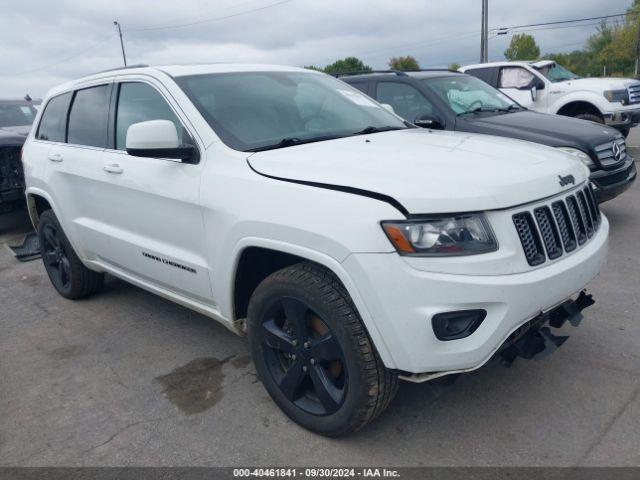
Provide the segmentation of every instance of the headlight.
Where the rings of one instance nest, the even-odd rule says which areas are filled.
[[[592,167],[595,165],[589,155],[581,150],[575,148],[569,147],[559,147],[557,148],[574,156],[578,159],[584,164],[588,167]]]
[[[620,90],[609,90],[603,92],[604,97],[610,102],[614,103],[619,102],[626,105],[629,101],[628,93],[626,89],[622,89]]]
[[[388,221],[382,222],[382,226],[391,242],[400,254],[422,256],[451,256],[477,254],[491,252],[497,250],[497,242],[484,215],[480,214],[452,214],[405,221]]]

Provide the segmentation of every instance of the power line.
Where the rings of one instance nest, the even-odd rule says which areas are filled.
[[[282,0],[277,2],[251,9],[220,17],[214,17],[191,22],[178,24],[159,26],[154,26],[135,28],[125,29],[125,32],[131,32],[146,31],[170,29],[181,28],[212,22],[219,21],[267,9],[294,1],[292,0]]]
[[[16,76],[20,76],[33,73],[53,67],[82,55],[88,51],[112,39],[115,35],[110,35],[82,50],[72,55],[63,58],[55,62],[47,64],[43,66],[28,70],[16,73],[10,74]]]
[[[571,23],[586,21],[598,20],[611,18],[618,17],[623,17],[629,15],[629,13],[620,13],[622,14],[617,14],[586,18],[560,21],[548,22],[533,24],[521,25],[517,26],[505,27],[493,28],[492,31],[503,31],[516,29],[528,27],[533,27],[551,25]]]

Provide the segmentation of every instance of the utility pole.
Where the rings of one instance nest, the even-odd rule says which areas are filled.
[[[119,36],[121,45],[123,60],[125,68],[127,66],[127,62],[126,58],[124,45],[123,40],[122,32],[120,24],[116,21],[113,22],[116,27],[118,31]]]
[[[640,60],[640,16],[636,16],[636,27],[637,31],[636,46],[635,71],[634,69],[635,75],[636,79],[637,78],[639,74]]]
[[[481,49],[480,62],[484,63],[488,62],[488,0],[482,0],[482,7],[481,30]]]

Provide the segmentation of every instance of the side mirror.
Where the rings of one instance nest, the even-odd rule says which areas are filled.
[[[537,97],[537,88],[535,85],[531,88],[530,93],[531,91],[531,97],[532,101],[535,101]]]
[[[395,111],[392,105],[384,103],[381,103],[381,106],[391,113],[395,113]]]
[[[166,158],[179,160],[188,163],[193,157],[196,149],[190,145],[180,145],[176,128],[174,123],[168,120],[152,120],[133,124],[128,128],[126,136],[126,149],[127,153],[133,156],[156,158]]]
[[[538,78],[535,79],[534,85],[537,90],[544,90],[545,88],[545,83],[542,79]]]
[[[434,114],[430,113],[424,113],[426,114],[421,114],[416,117],[413,123],[418,126],[423,128],[438,129],[444,129],[444,123],[439,117]]]

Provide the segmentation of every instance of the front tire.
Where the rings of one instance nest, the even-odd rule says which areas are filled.
[[[574,116],[577,118],[590,121],[597,123],[604,124],[604,119],[600,116],[595,114],[589,113],[581,113]]]
[[[38,235],[42,257],[47,273],[54,287],[61,296],[70,299],[78,299],[88,296],[97,292],[102,288],[104,280],[104,274],[95,272],[88,269],[81,262],[63,231],[57,218],[52,210],[48,210],[39,215]]]
[[[285,268],[270,275],[257,288],[251,298],[248,313],[248,334],[254,362],[259,375],[267,391],[284,413],[297,423],[308,429],[323,435],[336,436],[359,430],[385,410],[393,398],[398,388],[397,374],[385,368],[376,351],[346,290],[333,274],[319,265],[307,262]]]

